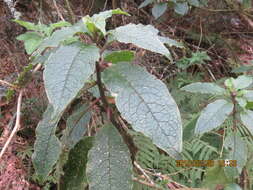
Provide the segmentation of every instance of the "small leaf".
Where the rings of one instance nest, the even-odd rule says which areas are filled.
[[[156,0],[145,0],[145,1],[141,3],[139,7],[138,6],[139,9],[145,7],[150,4],[154,2]]]
[[[60,118],[60,115],[57,116],[57,119],[53,118],[52,117],[53,112],[53,108],[50,104],[47,109],[43,115],[43,118],[39,123],[36,129],[36,140],[34,146],[34,152],[32,158],[34,166],[36,173],[42,182],[46,179],[48,175],[59,158],[61,151],[61,144],[57,137],[55,135],[55,129],[56,131],[57,124]]]
[[[56,115],[64,110],[68,105],[75,97],[84,85],[84,84],[95,71],[95,64],[99,57],[99,50],[96,46],[92,45],[84,45],[80,43],[77,43],[66,46],[62,46],[53,53],[49,58],[45,67],[44,74],[44,79],[46,92],[50,103],[54,106],[54,112]]]
[[[131,190],[133,185],[132,178],[132,165],[129,151],[121,136],[112,124],[107,124],[98,132],[96,138],[95,136],[94,144],[88,155],[88,162],[86,171],[88,179],[89,187],[90,190],[113,190],[111,189],[120,190]]]
[[[74,147],[77,142],[82,139],[83,135],[86,133],[87,129],[87,125],[88,125],[91,118],[91,113],[87,111],[88,107],[87,105],[82,105],[79,109],[75,110],[73,114],[67,119],[67,124],[65,132],[63,138],[64,145],[71,149],[72,148]]]
[[[249,131],[253,134],[253,111],[249,110],[246,110],[240,114],[241,120],[243,124],[247,127]]]
[[[27,53],[27,54],[31,54],[32,53],[36,50],[43,40],[43,37],[36,32],[27,32],[23,34],[22,34],[17,37],[18,40],[24,41],[25,49]]]
[[[125,50],[123,51],[114,51],[106,55],[105,54],[104,61],[113,63],[114,64],[120,62],[131,62],[134,58],[134,52],[132,51]]]
[[[152,14],[155,18],[156,19],[163,15],[166,11],[168,6],[167,7],[167,3],[158,3],[154,5],[152,9]]]
[[[213,83],[195,82],[197,83],[194,83],[187,85],[180,89],[182,89],[182,90],[194,93],[210,94],[217,95],[221,95],[225,93],[225,89],[224,89]]]
[[[112,93],[116,94],[116,105],[122,116],[124,118],[129,122],[136,131],[141,132],[152,140],[154,144],[165,151],[169,154],[176,157],[177,153],[182,150],[182,127],[180,115],[178,108],[175,102],[164,83],[156,78],[141,67],[130,63],[119,63],[108,68],[104,71],[102,76],[106,86]]]
[[[237,134],[233,134],[226,137],[224,142],[224,146],[229,152],[228,156],[225,158],[232,160],[236,160],[237,169],[238,169],[240,175],[242,169],[245,165],[247,160],[247,154],[248,150],[247,149],[247,145]]]
[[[199,133],[200,134],[210,131],[215,128],[221,125],[233,110],[233,104],[226,101],[227,100],[219,99],[221,100],[216,100],[215,102],[208,104],[206,108],[202,111],[200,116],[197,122],[195,130],[195,133]]]
[[[22,26],[26,28],[27,30],[38,31],[38,26],[33,23],[24,21],[22,20],[15,19],[14,21],[13,19],[13,21]]]
[[[235,98],[238,104],[243,108],[245,108],[247,104],[247,100],[244,98],[241,97],[237,97]]]
[[[188,2],[181,2],[183,3],[178,2],[176,3],[175,4],[174,9],[176,13],[181,14],[179,15],[184,15],[188,12],[189,8],[188,4],[186,3]]]
[[[34,54],[35,56],[40,54],[46,49],[44,48],[50,47],[50,48],[54,47],[58,47],[60,44],[60,43],[69,38],[74,36],[75,34],[79,32],[88,33],[88,29],[86,27],[82,22],[79,22],[74,25],[70,27],[65,27],[52,33],[52,35],[48,37],[42,42],[38,48],[38,49]]]
[[[241,75],[233,81],[234,86],[237,90],[246,88],[250,86],[253,82],[253,78],[249,76],[243,75]]]
[[[145,26],[141,24],[136,25],[134,24],[127,24],[129,25],[122,26],[110,31],[111,36],[112,40],[116,40],[123,43],[131,43],[141,48],[158,53],[164,55],[171,60],[173,60],[169,51],[160,40],[158,34],[158,30],[153,27],[154,26],[148,25]]]
[[[243,96],[244,97],[248,100],[246,101],[253,102],[253,90],[245,90],[245,92]]]
[[[79,142],[78,142],[72,150],[70,150],[67,163],[64,166],[64,177],[63,175],[61,182],[62,180],[61,189],[64,190],[80,190],[84,189],[87,184],[86,169],[86,165],[88,160],[87,155],[88,157],[88,152],[91,148],[93,144],[93,137],[86,137]]]
[[[113,15],[118,14],[125,15],[129,15],[129,14],[125,12],[120,9],[113,9],[115,10],[110,10],[98,13],[99,14],[95,14],[91,17],[87,16],[83,18],[84,25],[85,23],[89,29],[91,33],[93,33],[97,30],[95,28],[99,29],[103,34],[104,35],[106,35],[106,28],[105,30],[106,24],[106,19],[110,18]]]

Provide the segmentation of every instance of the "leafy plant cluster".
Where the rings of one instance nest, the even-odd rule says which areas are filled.
[[[184,57],[174,63],[182,73],[168,85],[173,88],[170,93],[165,83],[158,79],[140,66],[133,62],[135,58],[135,52],[127,50],[113,51],[109,47],[114,43],[130,43],[140,48],[160,54],[166,57],[170,62],[174,62],[171,53],[166,46],[182,48],[182,44],[172,39],[158,35],[159,31],[151,25],[129,24],[108,30],[106,26],[107,19],[115,15],[129,15],[120,9],[115,9],[84,17],[73,25],[65,21],[52,24],[48,26],[40,23],[35,24],[18,20],[14,20],[29,31],[16,38],[23,41],[26,51],[31,57],[31,64],[26,67],[22,79],[26,78],[26,74],[35,65],[40,65],[44,68],[43,77],[46,92],[49,102],[48,106],[36,129],[36,140],[32,157],[34,167],[36,174],[35,178],[41,185],[51,180],[58,184],[58,189],[121,189],[168,189],[170,184],[177,182],[183,186],[216,188],[216,184],[222,184],[228,188],[241,188],[236,184],[243,173],[252,173],[251,162],[252,152],[253,95],[252,86],[253,80],[252,76],[246,75],[226,79],[223,84],[200,82],[201,76],[190,78],[185,71],[192,66],[201,67],[210,58],[205,51],[192,53],[192,58]],[[191,6],[199,7],[204,2],[197,0],[177,1],[162,1],[145,0],[139,8],[155,3],[152,12],[155,18],[159,17],[166,11],[167,7],[172,5],[176,13],[183,15],[187,13]],[[181,168],[176,165],[177,159],[182,160],[216,160],[214,167],[209,168],[201,167]],[[237,160],[237,167],[220,167],[218,160]],[[62,131],[57,128],[63,117],[69,110],[73,110],[66,120],[66,128]],[[91,126],[91,120],[98,108],[100,112],[101,124]],[[79,97],[88,92],[92,93],[94,101],[79,101]],[[211,100],[214,101],[200,111],[201,104],[205,104]],[[140,176],[143,172],[147,176],[144,181]],[[29,81],[22,80],[22,88]],[[188,93],[198,93],[204,96],[190,95]],[[151,180],[151,186],[144,183]],[[247,185],[252,188],[252,181]],[[182,123],[179,108],[182,114]]]
[[[49,104],[36,130],[36,139],[32,159],[39,183],[46,182],[56,163],[59,189],[82,189],[89,184],[89,189],[132,189],[133,183],[132,179],[133,173],[129,149],[123,140],[127,135],[127,130],[122,130],[119,118],[123,118],[130,124],[132,129],[139,132],[150,138],[155,145],[173,157],[177,157],[182,148],[182,125],[179,111],[175,102],[164,83],[153,76],[140,66],[130,63],[134,58],[134,53],[130,51],[107,51],[108,46],[115,41],[122,43],[131,43],[137,46],[163,55],[172,60],[170,52],[164,44],[177,45],[176,41],[158,35],[159,31],[150,25],[130,24],[106,31],[106,20],[115,14],[129,15],[125,12],[116,9],[89,16],[84,17],[74,25],[64,22],[57,23],[49,26],[45,26],[40,24],[36,25],[22,21],[16,20],[16,22],[27,28],[28,32],[17,38],[24,41],[27,53],[31,55],[32,64],[43,64],[44,69],[43,77]],[[103,126],[98,126],[95,138],[87,137],[90,132],[88,127],[92,114],[92,107],[88,102],[77,106],[66,122],[66,128],[60,137],[56,136],[57,126],[63,114],[76,97],[86,91],[95,86],[99,92],[98,101],[106,116]],[[109,97],[115,99],[115,105],[108,102]],[[89,42],[83,42],[81,36],[87,36]]]

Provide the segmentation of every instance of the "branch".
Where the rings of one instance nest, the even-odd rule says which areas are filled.
[[[23,90],[21,90],[18,97],[17,110],[16,121],[14,129],[13,129],[11,134],[8,138],[2,150],[1,151],[0,155],[0,159],[1,161],[2,157],[10,143],[16,133],[20,127],[20,121],[21,107],[23,94]]]

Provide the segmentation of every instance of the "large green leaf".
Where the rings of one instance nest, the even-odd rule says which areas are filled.
[[[238,168],[239,174],[240,174],[247,161],[247,152],[248,152],[247,148],[247,144],[243,141],[241,137],[240,138],[237,134],[233,134],[228,136],[227,136],[224,142],[224,146],[229,152],[226,158],[232,160],[236,160],[237,170]]]
[[[67,126],[64,134],[63,139],[65,146],[66,146],[71,149],[72,148],[73,148],[78,141],[82,139],[83,135],[86,133],[87,129],[87,125],[88,125],[91,118],[91,113],[87,110],[88,106],[86,105],[82,105],[81,107],[74,111],[74,112],[67,120]]]
[[[45,49],[45,48],[50,47],[50,48],[54,47],[58,47],[60,43],[69,38],[73,37],[76,33],[80,32],[87,33],[88,31],[88,30],[85,25],[81,22],[78,22],[78,23],[74,25],[69,27],[65,27],[52,33],[52,35],[46,38],[39,46],[37,50],[34,54],[34,55],[38,55],[42,53]]]
[[[39,123],[36,129],[36,140],[34,146],[34,152],[32,158],[34,166],[36,173],[41,181],[44,181],[47,177],[50,172],[51,172],[52,168],[59,158],[61,151],[61,144],[57,137],[55,136],[55,132],[57,124],[60,118],[60,116],[57,117],[57,119],[53,118],[52,117],[53,112],[53,108],[50,104],[47,109],[43,115],[43,119]]]
[[[35,32],[27,32],[23,34],[22,34],[17,37],[18,40],[24,41],[25,51],[26,49],[27,54],[31,54],[32,52],[36,50],[43,40],[43,35],[42,37],[39,33]]]
[[[200,134],[210,131],[215,128],[221,125],[233,110],[233,104],[226,101],[227,100],[219,99],[221,100],[216,100],[215,102],[208,104],[206,108],[202,111],[200,116],[197,122],[195,130],[195,133],[199,133]]]
[[[249,110],[245,110],[245,111],[240,113],[241,120],[243,124],[247,127],[249,131],[253,134],[253,111]]]
[[[50,56],[45,67],[44,75],[44,79],[46,91],[49,101],[53,105],[55,114],[63,111],[69,103],[73,100],[90,76],[94,73],[96,60],[97,62],[99,58],[99,50],[96,46],[92,45],[84,45],[80,43],[77,43],[66,46],[62,46],[54,53]]]
[[[129,15],[129,14],[119,9],[113,9],[115,10],[110,10],[98,13],[99,14],[95,14],[91,17],[89,16],[85,16],[83,19],[84,24],[85,24],[91,33],[93,33],[98,29],[104,34],[102,35],[106,35],[106,19],[107,19],[113,16],[111,15],[118,14]]]
[[[221,95],[225,93],[225,89],[224,89],[213,83],[195,82],[197,83],[193,83],[183,87],[184,88],[180,88],[183,90],[194,93],[210,94],[217,95]]]
[[[87,170],[86,171],[90,190],[132,190],[132,165],[130,155],[128,148],[124,142],[122,138],[114,126],[110,124],[107,124],[100,130],[95,138],[93,148],[89,151],[88,158]]]
[[[127,24],[129,25],[122,26],[110,31],[111,36],[111,40],[116,40],[123,43],[131,43],[141,48],[158,53],[159,53],[166,56],[167,58],[172,59],[169,51],[159,39],[158,30],[153,27],[154,26],[148,25],[145,26],[141,24],[135,25],[137,24]]]
[[[91,148],[93,143],[93,137],[86,137],[77,143],[75,147],[71,150],[69,154],[67,163],[64,166],[64,175],[61,180],[62,181],[61,186],[61,190],[83,190],[87,184],[86,169],[86,165],[88,160],[87,155],[88,157],[88,152]]]
[[[132,126],[135,130],[141,132],[152,139],[153,143],[171,155],[176,155],[176,152],[180,152],[182,148],[182,127],[180,115],[178,108],[174,100],[170,94],[165,84],[149,73],[141,67],[130,63],[119,63],[104,71],[103,79],[107,88],[116,95],[116,105],[121,114]]]
[[[152,14],[155,18],[156,19],[163,15],[166,11],[168,6],[167,3],[158,3],[154,5],[152,9]]]

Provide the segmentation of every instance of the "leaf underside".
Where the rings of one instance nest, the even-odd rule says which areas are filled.
[[[200,116],[197,122],[195,130],[195,133],[199,133],[200,134],[210,131],[215,128],[221,125],[233,110],[233,104],[226,101],[227,100],[219,99],[221,100],[216,100],[215,102],[208,104],[206,108],[202,111]]]
[[[177,152],[180,152],[182,148],[182,127],[180,115],[177,105],[167,89],[166,85],[142,68],[136,65],[128,63],[119,63],[104,71],[103,79],[107,88],[112,92],[116,94],[116,105],[122,116],[124,118],[130,123],[135,130],[141,132],[152,140],[154,144],[168,153],[173,156],[177,155]]]
[[[95,138],[93,148],[89,151],[88,158],[87,170],[86,171],[90,190],[132,190],[132,167],[130,155],[128,148],[124,142],[122,138],[116,129],[111,124],[107,124],[98,132]]]
[[[47,109],[43,115],[43,119],[39,123],[37,128],[36,129],[36,140],[34,146],[34,152],[32,158],[35,170],[37,174],[43,182],[51,171],[53,166],[57,161],[60,155],[61,151],[61,144],[57,137],[55,136],[55,132],[57,124],[59,120],[60,116],[55,120],[56,119],[52,120],[53,108],[50,104]]]
[[[66,46],[62,46],[53,54],[49,58],[45,67],[44,74],[44,79],[46,91],[49,101],[54,107],[54,111],[56,115],[64,110],[67,106],[76,96],[90,76],[94,73],[95,69],[95,64],[99,57],[99,50],[96,46],[92,45],[83,45],[80,43],[76,43]]]

